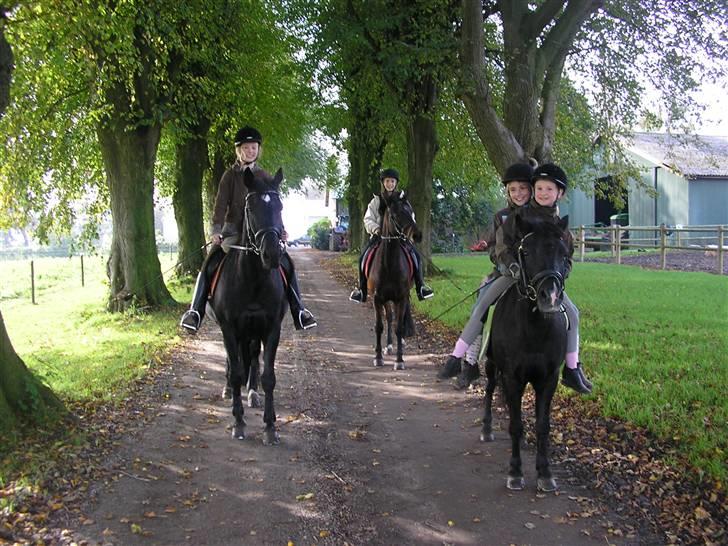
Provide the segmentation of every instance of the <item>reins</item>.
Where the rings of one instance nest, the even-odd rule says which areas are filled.
[[[262,246],[266,236],[272,234],[276,234],[279,238],[279,243],[283,245],[281,239],[281,230],[276,226],[267,227],[254,231],[251,223],[249,211],[249,204],[248,197],[259,194],[279,196],[278,192],[270,190],[262,192],[250,192],[246,195],[245,202],[244,241],[248,244],[238,245],[229,245],[229,248],[239,250],[246,254],[249,253],[260,255]]]
[[[529,280],[524,266],[523,251],[523,247],[524,241],[534,232],[529,232],[520,241],[517,253],[520,273],[519,276],[518,290],[522,298],[527,298],[532,301],[536,301],[538,292],[542,284],[549,279],[554,279],[559,293],[563,291],[564,283],[563,275],[556,270],[550,269],[540,271]]]

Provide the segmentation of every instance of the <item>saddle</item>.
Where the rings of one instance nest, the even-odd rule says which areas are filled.
[[[373,258],[377,250],[381,243],[377,241],[367,252],[362,262],[362,267],[365,278],[369,279],[369,272]],[[409,250],[400,242],[400,247],[407,259],[409,272],[408,275],[409,280],[413,280],[414,276],[415,267],[413,258]]]
[[[228,254],[225,254],[220,262],[215,269],[212,276],[208,298],[209,300],[213,297],[219,280],[222,267],[228,256]],[[285,291],[289,290],[288,289],[288,281],[286,277],[285,272],[282,265],[278,265],[278,270],[280,274],[283,281]]]

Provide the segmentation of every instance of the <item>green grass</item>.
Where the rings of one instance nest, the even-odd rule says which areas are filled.
[[[728,478],[726,463],[728,451],[728,352],[728,278],[705,273],[695,273],[645,270],[631,266],[589,263],[576,263],[567,283],[567,291],[581,313],[581,357],[589,376],[595,384],[595,395],[605,416],[616,417],[647,428],[658,437],[673,442],[699,471],[723,482]],[[418,308],[431,316],[437,316],[478,286],[482,278],[492,267],[486,256],[436,257],[433,263],[446,274],[428,279],[437,296]],[[474,295],[439,318],[442,322],[459,330],[468,318],[474,299]],[[464,291],[458,290],[452,283],[459,285]]]
[[[36,306],[31,303],[30,260],[0,261],[0,304],[10,339],[16,351],[34,373],[42,378],[62,399],[83,401],[112,399],[123,394],[130,382],[142,376],[159,353],[179,342],[176,326],[180,309],[175,307],[147,313],[133,311],[113,314],[105,311],[108,284],[105,275],[105,258],[88,256],[84,260],[85,287],[81,286],[80,257],[69,258],[42,258],[34,260],[36,295]],[[177,301],[188,301],[191,286],[189,282],[183,285],[167,280],[168,287]],[[160,255],[163,272],[174,265],[169,254]]]

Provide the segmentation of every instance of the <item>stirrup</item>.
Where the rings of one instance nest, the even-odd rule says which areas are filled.
[[[311,312],[304,308],[299,311],[298,320],[299,326],[300,324],[301,329],[306,330],[316,327],[317,325],[315,318]],[[313,322],[309,322],[308,324],[304,324],[303,320],[306,315],[306,312]]]
[[[180,321],[180,326],[189,330],[196,333],[199,329],[201,324],[201,317],[198,311],[194,309],[188,309],[183,315]],[[185,322],[188,318],[192,318],[195,322],[195,324],[189,324]]]
[[[354,302],[357,303],[363,303],[366,301],[366,297],[364,295],[363,291],[360,289],[356,289],[351,292],[351,293],[349,297],[349,300]]]
[[[423,300],[429,299],[433,297],[434,296],[434,292],[431,288],[424,286],[423,284],[418,291],[418,299]]]

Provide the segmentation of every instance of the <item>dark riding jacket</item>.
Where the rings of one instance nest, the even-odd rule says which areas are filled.
[[[249,168],[258,177],[270,179],[270,175],[255,163],[245,167],[237,161],[232,167],[225,171],[220,181],[212,217],[212,234],[220,234],[225,237],[242,234],[245,206],[245,201],[248,191],[245,185],[243,176],[245,168]]]
[[[525,205],[516,209],[514,213],[509,215],[496,234],[496,250],[495,250],[497,266],[507,269],[512,263],[518,263],[517,254],[517,246],[521,240],[527,233],[521,233],[516,224],[516,217],[520,217],[525,221],[533,223],[543,221],[555,223],[560,220],[557,206],[547,207],[538,204],[534,199]],[[573,236],[568,228],[564,232],[562,237],[567,245],[569,258],[566,271],[566,277],[570,273],[572,266],[572,258],[574,250]]]

